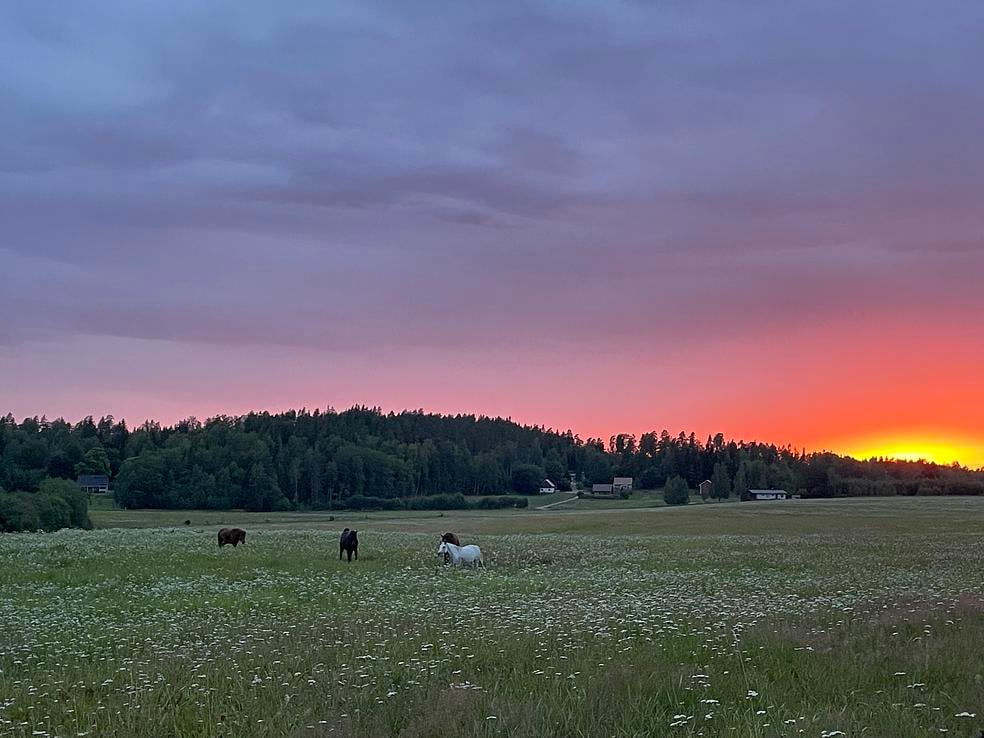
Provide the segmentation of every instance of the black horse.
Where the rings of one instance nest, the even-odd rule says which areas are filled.
[[[342,559],[343,553],[347,553],[347,559],[350,563],[354,552],[356,560],[358,560],[358,546],[357,531],[345,528],[341,534],[340,541],[339,560]]]

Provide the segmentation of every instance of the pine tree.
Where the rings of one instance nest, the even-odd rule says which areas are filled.
[[[690,493],[687,483],[681,476],[676,475],[669,479],[664,489],[664,501],[669,505],[675,505],[688,504]]]
[[[747,499],[749,487],[747,479],[746,462],[742,462],[737,471],[734,481],[734,494],[741,500]]]
[[[723,463],[716,462],[713,469],[712,482],[713,486],[711,496],[715,499],[719,500],[728,498],[731,493],[731,481]]]

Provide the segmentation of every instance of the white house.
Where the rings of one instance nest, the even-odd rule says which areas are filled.
[[[544,479],[541,483],[539,491],[540,494],[551,494],[557,491],[556,485],[549,479]]]
[[[631,491],[633,488],[633,478],[629,477],[615,477],[612,486],[614,492],[625,491]]]
[[[106,475],[80,475],[77,479],[77,484],[83,492],[102,493],[107,493],[109,490],[109,477]]]
[[[785,490],[767,489],[752,489],[748,491],[749,498],[752,500],[785,500],[790,496]]]

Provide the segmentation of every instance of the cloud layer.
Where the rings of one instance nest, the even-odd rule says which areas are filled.
[[[518,2],[514,3],[217,2],[136,3],[102,0],[59,10],[17,0],[0,8],[0,90],[0,315],[0,370],[18,393],[0,399],[25,413],[44,410],[59,387],[36,380],[41,355],[70,363],[81,346],[107,342],[137,365],[155,343],[201,354],[227,349],[259,405],[266,404],[260,365],[243,358],[271,350],[352,361],[370,351],[391,363],[441,361],[457,352],[486,352],[487,366],[519,367],[550,355],[556,367],[600,351],[613,358],[598,378],[619,383],[630,367],[653,367],[655,382],[629,422],[641,426],[677,388],[661,393],[659,367],[676,351],[719,367],[718,384],[733,381],[727,361],[745,366],[753,349],[773,364],[822,366],[885,353],[902,358],[945,328],[946,352],[984,370],[979,327],[984,316],[984,146],[984,8],[975,3],[763,3]],[[507,407],[479,407],[471,394],[448,398],[449,407],[496,412],[537,407],[537,397],[565,389],[533,371],[525,395]],[[923,424],[973,426],[980,416],[955,406]],[[348,397],[354,379],[326,368],[323,382]],[[434,393],[426,383],[406,388],[397,403]],[[312,405],[331,392],[311,379]],[[123,403],[131,414],[153,414],[158,407]],[[584,431],[600,420],[572,414]],[[817,345],[812,336],[839,336],[834,345]]]

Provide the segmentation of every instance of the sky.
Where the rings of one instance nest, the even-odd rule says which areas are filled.
[[[416,1],[84,0],[64,5],[8,0],[0,10],[0,412],[68,418],[110,414],[134,424],[262,409],[373,406],[490,414],[594,437],[668,429],[866,455],[916,455],[984,467],[984,5],[976,2],[613,2],[518,0],[509,3]]]

